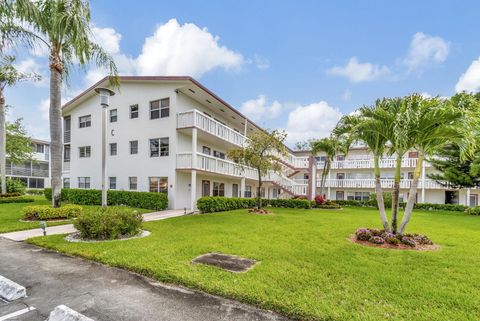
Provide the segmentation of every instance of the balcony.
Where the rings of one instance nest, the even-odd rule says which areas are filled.
[[[352,188],[375,189],[375,179],[371,178],[372,179],[326,179],[325,183],[325,187],[338,188]],[[419,180],[418,189],[424,188],[427,189],[448,189],[448,187],[445,187],[433,180],[427,179],[425,181]],[[382,188],[392,189],[394,186],[394,179],[381,179]],[[411,187],[412,179],[402,179],[400,182],[400,189],[408,189]],[[320,180],[317,180],[317,187],[320,187],[321,183]]]
[[[49,170],[47,169],[39,169],[28,167],[21,166],[17,165],[6,166],[6,175],[20,176],[33,177],[49,177]]]
[[[70,161],[66,162],[66,161],[63,162],[62,171],[65,172],[69,172],[70,170]]]
[[[214,136],[235,145],[239,147],[243,147],[247,139],[247,137],[243,135],[231,128],[208,116],[197,110],[192,110],[185,112],[177,113],[177,129],[192,128],[197,128]]]
[[[176,169],[193,169],[213,173],[230,176],[241,178],[245,175],[246,179],[258,179],[258,175],[256,170],[252,168],[246,167],[242,168],[241,166],[234,162],[199,153],[196,153],[196,164],[193,164],[193,160],[192,153],[178,153],[176,161],[177,165]]]
[[[71,142],[71,131],[69,130],[65,130],[64,132],[63,139],[63,143],[66,144]]]
[[[373,169],[374,165],[373,159],[347,159],[343,161],[333,161],[331,165],[331,169]],[[380,168],[395,168],[396,164],[396,160],[392,158],[384,158],[379,160],[379,164]],[[403,158],[402,161],[402,168],[415,168],[417,164],[417,158]],[[323,169],[324,162],[318,162],[316,167],[320,170]],[[431,166],[428,162],[424,162],[426,168]]]

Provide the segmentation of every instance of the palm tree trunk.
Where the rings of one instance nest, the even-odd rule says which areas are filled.
[[[399,197],[400,189],[401,171],[402,155],[398,154],[396,160],[396,166],[395,171],[394,184],[392,196],[392,224],[391,222],[392,231],[395,235],[397,232],[398,219]]]
[[[399,233],[403,234],[407,225],[408,224],[412,214],[416,198],[418,184],[424,159],[423,155],[419,155],[414,173],[412,183],[410,188],[409,195],[405,209],[404,214],[400,228]]]
[[[375,190],[378,209],[382,224],[385,230],[386,231],[390,231],[390,229],[385,209],[384,199],[383,194],[383,190],[381,185],[381,181],[379,163],[379,157],[378,155],[374,155],[374,162],[375,184]]]
[[[49,114],[50,124],[50,134],[51,142],[50,146],[51,168],[52,205],[54,207],[60,207],[61,203],[61,187],[62,165],[62,130],[61,107],[61,96],[62,76],[61,65],[57,56],[52,52],[50,66],[50,104]]]
[[[257,205],[258,209],[261,209],[263,204],[262,205],[261,190],[262,184],[261,171],[260,169],[256,169],[258,170],[258,182],[257,199]]]
[[[0,88],[0,162],[1,184],[1,193],[3,194],[7,193],[6,184],[6,144],[5,111],[5,98],[3,94],[3,89]]]

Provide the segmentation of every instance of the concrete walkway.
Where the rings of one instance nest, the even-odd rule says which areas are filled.
[[[180,287],[169,285],[119,269],[106,266],[79,258],[71,257],[24,243],[0,239],[0,274],[9,279],[27,288],[27,297],[7,303],[0,301],[0,318],[16,311],[27,308],[34,308],[35,310],[8,320],[37,321],[45,321],[50,312],[57,306],[63,304],[96,321],[149,321],[153,320],[176,321],[287,321],[283,316],[234,301]]]
[[[29,238],[41,236],[43,235],[43,230],[39,228],[35,229],[27,230],[5,233],[0,235],[0,239],[2,237],[14,241],[24,241]],[[161,211],[143,214],[144,222],[153,221],[166,219],[179,216],[185,215],[184,210],[165,210]],[[47,235],[68,234],[76,232],[76,230],[73,226],[73,224],[67,224],[65,225],[46,227]]]

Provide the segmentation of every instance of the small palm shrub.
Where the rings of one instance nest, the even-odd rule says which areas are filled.
[[[79,231],[81,238],[85,239],[100,240],[110,240],[139,235],[141,231],[143,220],[142,215],[136,211],[126,208],[115,208],[107,207],[109,208],[86,212],[78,216],[74,223],[74,227]]]

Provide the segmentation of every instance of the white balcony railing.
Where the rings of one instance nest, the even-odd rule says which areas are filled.
[[[305,184],[305,180],[298,182],[275,172],[270,172],[267,176],[263,178],[266,181],[270,181],[280,186],[294,195],[307,195],[308,187],[308,179]]]
[[[208,116],[197,110],[190,110],[192,111],[182,112],[177,114],[177,128],[188,128],[195,127],[231,143],[238,146],[242,147],[246,141],[246,137],[233,129]]]
[[[69,130],[65,130],[64,132],[63,139],[63,143],[66,144],[71,142],[71,131]]]
[[[65,173],[66,172],[70,171],[70,162],[65,162],[64,160],[62,169]]]
[[[347,159],[343,161],[333,161],[331,167],[333,169],[370,169],[374,167],[373,159]],[[396,160],[391,158],[384,158],[379,161],[380,168],[396,168]],[[418,158],[403,158],[402,161],[402,168],[412,168],[416,167]],[[321,170],[324,164],[323,162],[318,162],[317,167]],[[425,161],[425,167],[430,167],[429,163]]]
[[[354,188],[375,189],[375,179],[327,179],[325,182],[325,187],[338,188]],[[427,189],[443,189],[447,188],[433,180],[427,179],[425,181],[419,180],[418,188],[420,189],[424,187]],[[381,179],[382,188],[390,188],[390,189],[394,187],[394,179]],[[402,179],[400,182],[400,189],[409,189],[411,186],[412,179]],[[320,187],[321,183],[320,180],[317,180],[317,187]]]

